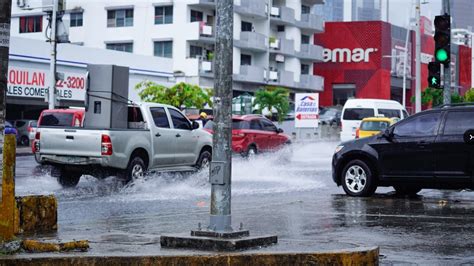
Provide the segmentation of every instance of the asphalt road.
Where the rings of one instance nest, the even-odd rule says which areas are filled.
[[[282,164],[276,160],[274,155],[260,156],[251,162],[238,158],[233,161],[233,197],[232,208],[234,229],[242,222],[252,235],[275,234],[279,235],[279,244],[259,251],[311,251],[370,246],[380,246],[382,264],[474,264],[474,193],[470,191],[452,191],[424,190],[415,198],[400,198],[395,196],[392,188],[379,188],[375,196],[367,199],[347,197],[333,182],[330,175],[330,161],[336,142],[294,145],[294,155],[290,164]],[[160,234],[187,233],[201,222],[205,226],[208,222],[210,186],[207,182],[206,173],[153,175],[144,180],[125,186],[112,177],[104,180],[84,176],[76,189],[62,189],[49,174],[47,168],[37,166],[32,157],[18,157],[16,187],[18,195],[37,194],[55,194],[59,201],[58,219],[59,229],[57,235],[43,236],[47,239],[73,240],[86,239],[92,242],[91,255],[189,254],[199,252],[161,249],[159,243]]]

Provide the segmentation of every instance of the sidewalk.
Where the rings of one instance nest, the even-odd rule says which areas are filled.
[[[31,147],[27,146],[26,147],[24,146],[17,146],[16,152],[17,156],[31,156],[33,155]]]

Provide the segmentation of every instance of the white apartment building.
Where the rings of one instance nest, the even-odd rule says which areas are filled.
[[[177,79],[207,87],[213,87],[213,65],[215,34],[216,8],[215,0],[99,0],[93,1],[67,0],[64,21],[69,27],[69,38],[72,43],[89,47],[117,50],[142,55],[171,58],[173,63],[172,68]],[[324,0],[234,0],[234,46],[233,55],[234,91],[253,91],[265,85],[270,85],[287,87],[293,92],[317,92],[323,90],[323,77],[313,75],[314,62],[322,62],[322,47],[313,44],[313,34],[325,31],[323,18],[313,13],[315,4],[324,4]],[[18,6],[24,3],[31,7],[41,6],[41,0],[13,0],[11,33],[22,37],[43,39],[48,24],[47,17],[40,9],[26,10]]]

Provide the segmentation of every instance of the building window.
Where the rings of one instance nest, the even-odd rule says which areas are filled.
[[[156,25],[161,24],[172,24],[173,22],[173,6],[159,6],[155,7],[155,23]]]
[[[195,58],[202,57],[203,52],[203,48],[198,46],[190,45],[190,58]]]
[[[83,25],[83,13],[81,12],[77,13],[71,13],[70,16],[70,27],[82,27]]]
[[[203,12],[192,10],[191,11],[191,22],[202,21],[203,21]]]
[[[311,8],[309,6],[303,5],[301,7],[302,14],[310,14],[310,12]]]
[[[284,32],[285,30],[285,26],[283,25],[278,25],[277,27],[277,31],[280,32]]]
[[[247,32],[254,31],[253,28],[253,27],[252,23],[244,21],[242,21],[241,24],[241,31],[243,32]]]
[[[310,65],[306,64],[301,64],[301,75],[309,75],[310,69]]]
[[[301,37],[301,43],[304,44],[310,44],[310,37],[311,36],[302,34]]]
[[[133,43],[108,43],[110,44],[106,44],[106,49],[118,51],[127,52],[132,53],[133,51]]]
[[[19,26],[20,33],[27,33],[42,32],[42,20],[43,20],[42,16],[29,16],[25,17],[20,17],[20,28]]]
[[[107,27],[128,27],[133,26],[133,18],[134,14],[133,9],[118,9],[116,10],[108,10],[107,19]]]
[[[241,54],[241,65],[251,65],[252,57],[251,55],[243,54]]]
[[[161,57],[172,58],[172,48],[173,42],[171,41],[156,41],[158,42],[154,42],[154,56]]]

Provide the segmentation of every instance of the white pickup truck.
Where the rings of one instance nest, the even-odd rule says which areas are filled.
[[[35,149],[41,163],[52,165],[51,175],[56,178],[63,187],[73,187],[77,185],[82,175],[86,174],[101,178],[115,175],[121,178],[126,182],[142,177],[147,170],[166,171],[188,171],[198,169],[210,163],[212,150],[212,135],[202,129],[198,129],[199,125],[195,122],[191,123],[179,110],[171,106],[159,104],[144,103],[128,107],[128,129],[92,129],[72,127],[62,128],[54,127],[41,127],[36,136]]]

